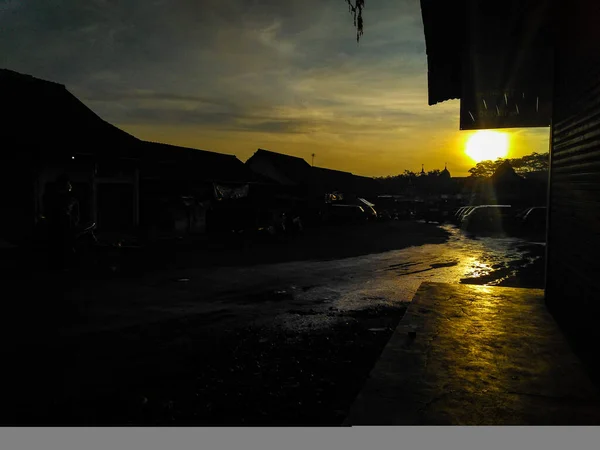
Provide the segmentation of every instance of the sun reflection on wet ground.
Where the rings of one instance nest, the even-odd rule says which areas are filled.
[[[267,326],[279,326],[296,331],[323,329],[341,321],[352,321],[348,314],[370,308],[402,307],[412,299],[420,284],[426,281],[456,284],[493,285],[543,288],[543,244],[513,238],[469,237],[453,226],[446,225],[441,227],[450,235],[446,243],[421,245],[385,252],[332,260],[306,260],[272,264],[180,270],[163,281],[148,278],[148,284],[122,283],[117,285],[119,295],[115,295],[115,287],[85,291],[88,315],[94,318],[94,326],[104,327],[106,323],[116,324],[115,314],[124,324],[138,319],[142,310],[146,321],[164,315],[209,314],[224,310],[228,311],[231,322],[256,323]],[[123,298],[129,299],[130,309],[123,309]],[[169,303],[164,302],[165,295],[169,297]]]
[[[485,275],[489,275],[492,269],[489,265],[480,261],[476,258],[472,257],[467,265],[471,268],[471,271],[466,274],[469,278],[478,278]]]
[[[365,426],[382,424],[411,425],[590,425],[600,423],[598,390],[587,376],[584,365],[578,359],[545,307],[542,289],[510,289],[440,283],[424,283],[414,298],[415,303],[402,319],[404,324],[390,339],[344,423]],[[404,331],[410,326],[418,330],[415,337],[409,342]]]
[[[466,236],[453,226],[443,226],[450,234],[449,242],[442,244],[431,244],[378,254],[333,261],[311,263],[310,271],[315,270],[326,279],[306,291],[297,293],[294,297],[297,303],[310,303],[326,296],[328,301],[323,304],[312,307],[310,314],[287,313],[280,315],[275,322],[287,328],[299,331],[303,329],[316,329],[332,325],[332,321],[347,320],[338,313],[382,306],[394,306],[411,300],[421,283],[427,281],[460,284],[480,285],[483,290],[486,286],[543,287],[543,245],[514,238],[483,237],[474,239]],[[305,275],[310,276],[305,263],[291,263],[297,271],[305,270]],[[532,266],[536,269],[534,275],[526,275]]]

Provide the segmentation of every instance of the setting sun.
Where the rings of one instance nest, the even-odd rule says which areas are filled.
[[[503,132],[484,130],[478,130],[467,140],[465,153],[476,162],[487,160],[494,160],[498,158],[503,158],[507,156],[509,147],[508,133]]]

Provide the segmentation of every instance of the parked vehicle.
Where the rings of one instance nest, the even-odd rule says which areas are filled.
[[[428,223],[431,222],[435,222],[442,223],[444,219],[444,212],[439,206],[435,205],[431,205],[424,210],[422,214],[422,218]]]
[[[327,222],[340,224],[347,223],[359,223],[367,220],[368,216],[363,207],[357,205],[337,204],[333,204],[328,207],[326,214]]]
[[[366,215],[368,220],[377,220],[378,214],[376,210],[374,208],[375,205],[367,200],[362,198],[358,198],[359,203],[360,202],[358,206],[362,207],[365,212]]]
[[[514,217],[515,221],[522,221],[525,216],[529,211],[531,208],[532,207],[528,207],[526,208],[522,208],[518,210],[515,211]]]
[[[526,233],[544,233],[546,229],[547,211],[547,207],[531,207],[525,211],[520,222],[522,230]]]
[[[476,207],[477,206],[465,206],[459,211],[455,219],[455,223],[457,224],[461,224],[464,217]]]
[[[385,210],[384,211],[380,211],[377,216],[377,219],[380,221],[388,221],[392,219],[392,216],[389,211]]]
[[[472,208],[463,218],[461,224],[461,228],[467,232],[478,233],[502,233],[511,231],[513,227],[512,218],[512,207],[509,205],[481,205]]]
[[[414,219],[415,214],[413,213],[415,212],[410,209],[406,208],[402,208],[394,212],[394,219],[397,220],[407,220]]]
[[[463,206],[458,208],[453,212],[452,219],[453,223],[457,224],[460,223],[461,215],[469,206]]]

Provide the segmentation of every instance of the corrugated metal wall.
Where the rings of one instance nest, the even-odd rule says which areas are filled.
[[[600,1],[572,0],[558,4],[554,111],[553,115],[549,207],[547,290],[546,295],[548,305],[559,321],[564,321],[567,326],[596,333],[598,326],[594,326],[590,320],[597,321],[600,310],[600,29],[597,20],[600,15]]]

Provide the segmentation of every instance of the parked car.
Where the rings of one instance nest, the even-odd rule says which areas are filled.
[[[464,215],[461,224],[461,228],[467,232],[478,233],[502,233],[511,231],[513,227],[512,218],[512,207],[509,205],[481,205],[472,208],[468,213]]]
[[[455,223],[460,225],[464,217],[476,207],[477,206],[466,206],[461,209],[456,216]]]
[[[452,221],[456,224],[458,224],[460,221],[460,217],[463,211],[470,207],[466,206],[462,206],[454,210],[453,214],[452,215]]]
[[[460,225],[460,223],[463,217],[469,210],[474,208],[474,206],[461,206],[461,207],[454,210],[450,216],[449,220],[456,225]]]
[[[394,213],[394,216],[395,220],[408,220],[413,219],[415,214],[414,213],[411,209],[404,207],[406,208],[401,208],[397,209]]]
[[[520,222],[523,231],[527,233],[545,233],[546,227],[547,207],[531,207],[525,211]]]
[[[359,223],[367,220],[368,216],[363,207],[357,205],[337,204],[333,204],[328,207],[326,214],[327,222],[340,224],[347,223]]]
[[[377,220],[378,214],[374,207],[368,204],[364,204],[360,205],[357,205],[362,208],[368,220]]]
[[[371,220],[376,220],[378,215],[376,210],[371,206],[365,205],[366,206],[362,206],[362,207],[366,214],[368,219]]]
[[[525,216],[529,211],[531,208],[532,207],[528,207],[526,208],[522,208],[515,211],[514,215],[514,219],[517,221],[522,221]]]
[[[388,221],[392,219],[392,216],[389,211],[385,210],[383,211],[379,211],[377,217],[378,220],[383,222],[384,221]]]
[[[429,206],[425,209],[424,209],[422,213],[422,217],[427,223],[431,222],[435,222],[442,223],[444,219],[443,210],[439,206],[434,204],[434,205]]]

